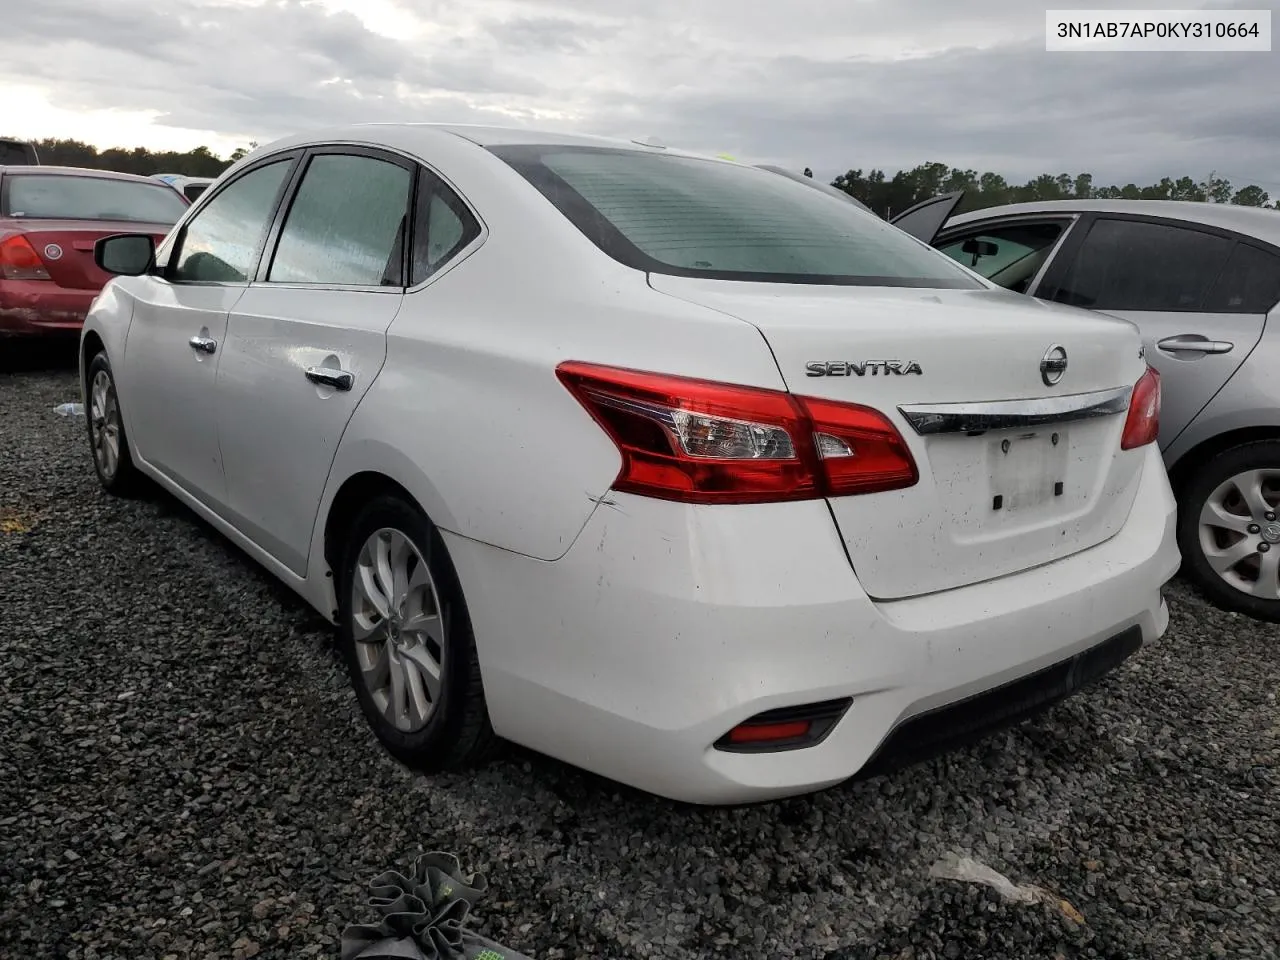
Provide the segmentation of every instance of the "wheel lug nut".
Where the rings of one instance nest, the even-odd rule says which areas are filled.
[[[1269,522],[1274,522],[1276,519],[1276,514],[1273,512],[1266,512],[1265,515],[1265,519]]]
[[[1256,524],[1250,524],[1247,529],[1249,534],[1256,535],[1260,533],[1260,526]]]
[[[1260,553],[1265,553],[1270,550],[1270,546],[1267,542],[1258,543],[1257,550]]]

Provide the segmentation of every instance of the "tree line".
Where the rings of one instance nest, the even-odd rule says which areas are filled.
[[[1256,185],[1246,185],[1237,189],[1227,180],[1212,173],[1200,181],[1187,176],[1175,179],[1166,177],[1152,185],[1096,186],[1092,174],[1043,174],[1023,184],[1011,184],[1000,174],[961,169],[935,162],[927,163],[889,177],[881,170],[852,169],[836,177],[832,185],[852,195],[883,216],[891,216],[940,193],[965,190],[958,212],[1018,202],[1066,199],[1136,199],[1208,201],[1280,209],[1280,202],[1271,203],[1267,191]]]
[[[939,193],[965,190],[960,211],[1026,201],[1080,198],[1182,200],[1209,201],[1280,209],[1280,200],[1272,202],[1266,190],[1254,184],[1235,189],[1229,181],[1212,174],[1202,181],[1186,176],[1175,179],[1167,177],[1152,185],[1097,186],[1091,174],[1043,174],[1021,185],[1009,183],[1001,174],[950,167],[933,161],[889,176],[882,170],[851,169],[835,178],[832,185],[849,193],[883,216],[889,217]],[[215,177],[258,144],[252,142],[222,159],[204,145],[185,152],[168,151],[154,152],[142,147],[99,149],[78,140],[49,138],[36,142],[42,163],[112,170],[144,175],[172,173],[201,177]]]
[[[99,149],[92,145],[78,140],[46,138],[35,142],[41,164],[110,170],[147,176],[160,173],[178,174],[194,177],[216,177],[257,144],[239,148],[226,158],[219,157],[206,146],[200,146],[186,152],[168,151],[152,151],[142,147]]]

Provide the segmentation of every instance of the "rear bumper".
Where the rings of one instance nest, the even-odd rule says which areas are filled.
[[[2,280],[0,284],[0,334],[17,335],[74,334],[80,331],[88,311],[98,291],[66,290],[49,281],[20,281]]]
[[[1169,616],[1160,593],[1180,562],[1174,536],[1175,505],[1155,446],[1151,446],[1130,517],[1116,536],[1072,557],[988,582],[898,602],[872,602],[857,583],[825,504],[817,502],[747,506],[687,506],[613,494],[595,513],[571,549],[559,562],[535,561],[447,534],[446,539],[469,600],[492,721],[498,733],[527,746],[653,793],[700,804],[749,802],[815,790],[931,752],[949,739],[919,734],[963,720],[974,734],[1042,707],[1117,660],[1109,643],[1121,651],[1162,636]],[[761,712],[848,698],[852,703],[825,739],[813,746],[781,752],[736,754],[712,747],[729,729]]]

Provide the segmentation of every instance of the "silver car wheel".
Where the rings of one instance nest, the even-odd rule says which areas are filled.
[[[121,428],[120,415],[114,385],[107,370],[98,370],[93,379],[90,394],[90,419],[91,443],[94,457],[102,476],[109,481],[114,478],[119,464]]]
[[[1240,591],[1263,600],[1280,600],[1280,523],[1276,519],[1280,506],[1280,469],[1255,469],[1240,473],[1218,485],[1206,500],[1201,512],[1199,526],[1200,546],[1209,565],[1223,581]]]
[[[370,535],[359,551],[354,572],[350,605],[355,653],[364,684],[383,717],[400,732],[413,733],[425,728],[440,699],[445,654],[445,632],[438,592],[422,554],[409,538],[396,529],[383,528]]]

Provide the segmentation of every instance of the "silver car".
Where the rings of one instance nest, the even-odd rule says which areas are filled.
[[[1070,200],[1014,204],[950,216],[963,194],[953,193],[929,199],[895,218],[895,224],[1002,286],[1030,296],[1093,309],[1130,320],[1142,330],[1148,360],[1163,377],[1163,406],[1159,442],[1180,505],[1179,536],[1184,571],[1219,606],[1280,623],[1280,325],[1280,211],[1232,205],[1174,201]]]

